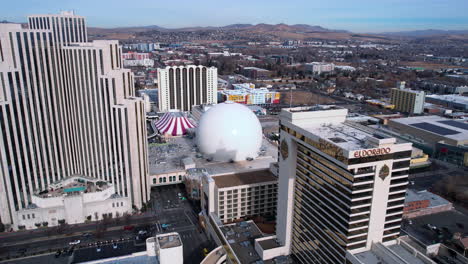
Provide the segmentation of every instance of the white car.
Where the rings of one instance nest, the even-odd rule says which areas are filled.
[[[80,244],[81,241],[79,240],[75,240],[70,242],[69,241],[69,245],[76,245]]]

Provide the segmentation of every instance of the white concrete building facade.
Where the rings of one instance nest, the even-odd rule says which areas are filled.
[[[327,109],[299,108],[283,109],[280,115],[280,146],[277,226],[276,234],[278,241],[283,247],[283,254],[291,254],[300,263],[345,263],[346,252],[356,253],[370,249],[373,243],[392,244],[399,236],[405,196],[411,152],[411,143],[397,143],[395,138],[385,138],[359,129],[345,121],[348,110],[335,107]]]
[[[129,214],[133,211],[130,198],[121,196],[115,193],[115,187],[113,184],[93,178],[78,176],[73,176],[49,185],[47,190],[39,191],[32,196],[32,204],[27,208],[17,211],[18,225],[22,228],[30,229],[42,226],[55,226],[59,225],[61,221],[68,224],[73,224],[82,223],[86,221],[93,221],[100,220],[106,217],[112,218],[122,216],[127,213]]]
[[[159,110],[165,112],[171,110],[190,111],[194,105],[211,104],[217,104],[217,68],[201,66],[190,65],[188,66],[177,66],[167,67],[163,69],[158,69],[159,97]]]
[[[52,183],[74,175],[81,175],[102,180],[113,184],[118,195],[131,198],[132,204],[139,208],[149,199],[145,110],[144,100],[135,96],[133,74],[128,70],[122,69],[121,50],[118,41],[103,40],[87,42],[85,19],[70,12],[64,12],[58,15],[29,16],[29,28],[24,28],[19,24],[0,24],[0,218],[2,223],[18,227],[17,211],[27,208],[33,203],[32,196],[39,190],[45,190]]]

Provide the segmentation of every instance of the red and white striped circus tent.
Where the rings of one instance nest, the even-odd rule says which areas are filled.
[[[180,112],[167,112],[157,121],[155,122],[155,126],[158,131],[162,134],[170,135],[175,136],[181,136],[186,134],[188,128],[195,128],[195,124],[190,121],[184,113]]]

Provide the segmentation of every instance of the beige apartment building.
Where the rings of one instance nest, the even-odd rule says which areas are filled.
[[[391,102],[395,107],[394,109],[399,111],[408,113],[413,114],[419,114],[423,113],[424,109],[425,97],[425,91],[417,91],[409,89],[401,88],[393,88],[390,92]]]

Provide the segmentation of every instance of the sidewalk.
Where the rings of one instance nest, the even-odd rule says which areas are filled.
[[[53,235],[48,234],[52,229],[57,227],[50,227],[32,230],[26,230],[11,232],[0,233],[0,241],[3,239],[7,240],[11,240],[17,237],[21,237],[21,242],[8,242],[0,243],[0,245],[4,246],[25,244],[27,242],[32,242],[53,240],[59,238],[73,237],[85,233],[91,233],[95,231],[97,226],[101,222],[90,222],[92,223],[87,223],[68,225],[66,229],[73,230],[77,230],[76,232]],[[154,217],[153,213],[148,212],[144,214],[138,215],[134,215],[129,219],[128,225],[142,224],[140,222],[135,223],[135,221],[145,219],[146,217],[149,222]],[[108,224],[106,231],[124,230],[122,228],[128,224],[121,223],[125,221],[121,218],[121,222],[117,224],[112,222]],[[32,238],[27,238],[28,236],[32,236]]]

